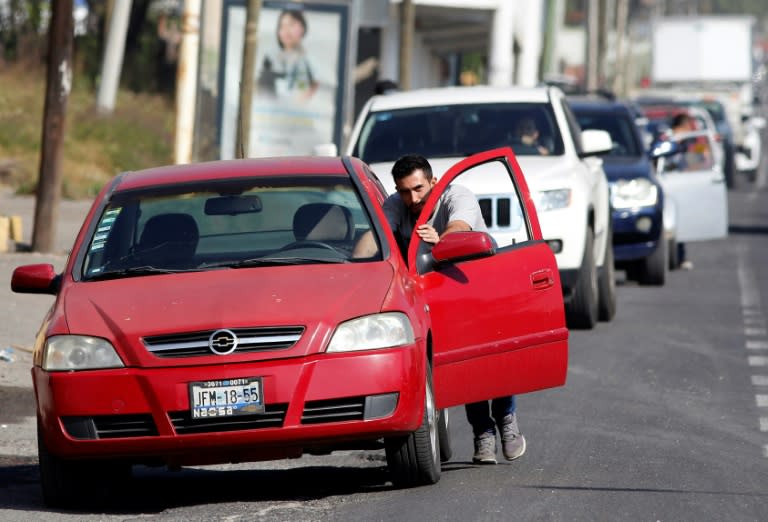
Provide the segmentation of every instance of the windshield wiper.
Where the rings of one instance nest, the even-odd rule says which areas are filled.
[[[293,256],[289,257],[261,257],[248,259],[237,261],[227,261],[200,265],[200,269],[225,267],[234,268],[244,268],[262,266],[295,265],[318,263],[325,264],[350,263],[348,259],[334,258],[296,257]]]
[[[192,269],[169,269],[150,266],[140,266],[138,267],[133,267],[117,270],[113,270],[89,275],[86,279],[89,280],[101,280],[157,274],[167,274],[185,272],[196,271],[200,270],[198,268]]]

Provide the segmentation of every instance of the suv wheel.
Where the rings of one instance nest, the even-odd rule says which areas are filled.
[[[587,231],[584,254],[577,281],[572,295],[565,308],[568,327],[576,329],[590,329],[595,326],[598,316],[598,302],[599,298],[597,269],[594,259],[594,233],[590,227]]]

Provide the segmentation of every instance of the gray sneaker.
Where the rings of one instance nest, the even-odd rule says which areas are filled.
[[[474,450],[473,463],[478,464],[496,464],[496,437],[494,433],[484,433],[474,439]]]
[[[514,460],[523,455],[526,449],[526,441],[524,437],[520,432],[515,413],[504,417],[499,427],[499,430],[501,434],[503,455],[508,460]]]

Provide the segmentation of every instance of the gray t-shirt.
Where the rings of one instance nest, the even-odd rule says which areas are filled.
[[[466,222],[473,231],[487,231],[476,197],[470,190],[463,186],[451,183],[441,196],[431,217],[427,220],[427,224],[433,226],[438,234],[442,234],[450,222],[458,220]],[[391,228],[403,241],[406,247],[412,235],[417,218],[411,214],[399,194],[395,193],[389,196],[384,202],[383,209]]]

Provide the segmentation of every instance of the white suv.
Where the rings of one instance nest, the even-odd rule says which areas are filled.
[[[533,197],[544,238],[555,252],[565,299],[569,328],[592,328],[598,320],[610,320],[615,313],[616,299],[610,224],[609,189],[599,154],[611,150],[611,138],[605,131],[591,130],[582,132],[561,91],[555,87],[526,88],[449,87],[391,93],[372,97],[362,110],[354,127],[345,153],[364,159],[391,194],[395,188],[390,169],[399,156],[412,153],[427,157],[438,177],[459,158],[481,151],[507,146],[512,146]],[[509,205],[509,195],[483,183],[469,181],[469,188],[477,195],[490,233],[502,244],[509,244],[516,210]],[[525,120],[532,121],[539,130],[538,146],[521,143],[516,136],[518,124]]]

